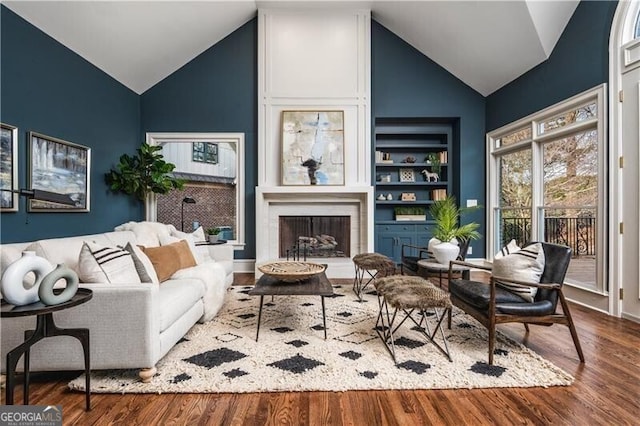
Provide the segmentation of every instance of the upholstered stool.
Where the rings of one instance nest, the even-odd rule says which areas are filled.
[[[353,291],[358,297],[362,302],[362,293],[368,285],[375,282],[377,278],[393,274],[396,266],[392,259],[384,255],[376,253],[362,253],[354,256],[353,260],[355,268],[355,275],[353,285]]]
[[[376,330],[385,345],[396,363],[394,334],[408,318],[415,324],[414,330],[419,331],[451,361],[452,360],[442,326],[445,315],[451,311],[452,305],[448,293],[437,287],[429,281],[417,276],[394,275],[378,279],[375,284],[380,299],[380,309],[376,323]],[[428,319],[430,309],[434,314],[436,324],[432,333]],[[434,340],[439,331],[444,345],[441,345]],[[419,317],[419,322],[412,316],[415,310]],[[441,309],[440,314],[437,309]]]

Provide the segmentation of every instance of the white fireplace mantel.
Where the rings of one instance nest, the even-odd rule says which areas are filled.
[[[278,219],[279,215],[300,215],[302,211],[309,215],[350,215],[352,226],[351,233],[352,253],[372,252],[374,247],[373,235],[374,211],[373,187],[356,186],[346,187],[280,187],[256,187],[256,241],[262,241],[256,248],[256,265],[279,259],[278,236],[279,236]],[[353,263],[350,258],[330,258],[321,261],[328,264],[327,275],[331,278],[352,278],[354,273]]]

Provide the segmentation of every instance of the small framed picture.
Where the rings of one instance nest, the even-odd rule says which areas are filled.
[[[18,196],[17,192],[18,188],[17,184],[18,180],[17,163],[18,150],[17,139],[17,128],[6,124],[0,123],[0,140],[1,144],[0,155],[1,159],[0,166],[0,191],[1,212],[13,212],[18,211]]]
[[[399,169],[399,178],[400,182],[415,182],[415,174],[413,169],[409,168],[403,168]]]

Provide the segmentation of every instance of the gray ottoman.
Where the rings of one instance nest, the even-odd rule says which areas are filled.
[[[362,293],[368,285],[375,282],[377,278],[389,275],[394,274],[396,266],[392,259],[384,255],[377,253],[364,253],[353,256],[353,260],[355,269],[355,275],[353,285],[353,291],[362,302]]]
[[[378,279],[375,284],[380,300],[380,309],[376,323],[376,331],[392,356],[393,360],[397,363],[395,352],[394,334],[403,323],[408,319],[415,325],[414,329],[420,332],[452,362],[448,347],[446,338],[442,329],[442,323],[446,315],[451,311],[452,305],[448,293],[437,287],[429,281],[417,276],[394,275]],[[436,323],[432,332],[429,324],[428,317],[432,311]],[[439,332],[442,340],[442,345],[433,340]],[[418,319],[414,318],[414,312]]]

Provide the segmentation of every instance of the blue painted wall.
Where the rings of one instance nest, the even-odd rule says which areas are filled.
[[[20,200],[20,212],[0,214],[0,241],[4,243],[103,232],[121,223],[142,218],[143,207],[125,196],[109,193],[103,177],[123,152],[132,153],[140,142],[140,101],[139,96],[21,18],[4,6],[0,6],[0,50],[2,57],[0,67],[0,121],[18,127],[19,154],[18,160],[20,188],[27,188],[27,131],[34,131],[92,148],[90,213],[26,213],[25,200]]]
[[[485,98],[377,22],[372,21],[372,119],[379,117],[431,117],[458,118],[459,145],[455,147],[458,163],[454,165],[454,175],[460,174],[454,184],[456,194],[463,203],[468,199],[476,199],[480,205],[485,205]],[[472,243],[473,251],[472,257],[484,257],[484,240],[479,240]],[[482,224],[481,232],[484,236],[484,212],[480,210],[464,217]]]
[[[486,129],[490,131],[601,84],[608,81],[608,47],[610,30],[617,3],[616,1],[581,1],[557,43],[549,59],[502,88],[487,97],[487,108]]]
[[[257,19],[253,19],[150,89],[141,96],[142,114],[142,132],[218,132],[243,132],[245,136],[245,217],[246,244],[244,252],[236,252],[235,258],[255,258],[255,188],[257,184]]]

